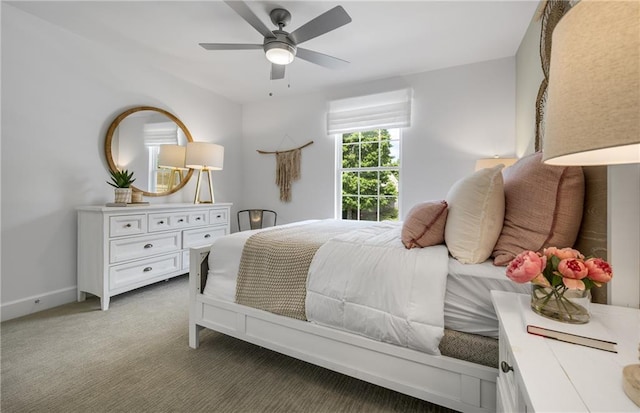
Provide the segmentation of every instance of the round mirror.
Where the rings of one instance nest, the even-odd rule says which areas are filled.
[[[106,135],[105,148],[106,158],[111,171],[126,170],[134,172],[135,184],[131,187],[147,196],[162,196],[171,194],[182,188],[192,176],[193,170],[184,167],[184,155],[187,142],[192,142],[193,140],[186,126],[174,115],[162,109],[151,107],[137,107],[121,113],[111,124]]]

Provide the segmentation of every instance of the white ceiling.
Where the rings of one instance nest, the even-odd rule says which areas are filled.
[[[286,8],[292,15],[291,23],[284,29],[290,32],[336,5],[342,5],[353,20],[350,24],[304,43],[302,47],[350,61],[348,68],[340,70],[327,69],[299,59],[287,66],[285,80],[269,81],[270,65],[261,50],[207,51],[197,43],[262,43],[262,36],[222,1],[39,1],[9,2],[13,6],[66,29],[103,47],[118,51],[130,59],[138,59],[240,103],[267,99],[270,92],[277,96],[304,93],[342,85],[404,75],[505,57],[514,56],[535,11],[538,1],[515,0],[479,1],[454,1],[249,1],[249,6],[268,27],[273,27],[268,16],[270,10],[276,7]]]

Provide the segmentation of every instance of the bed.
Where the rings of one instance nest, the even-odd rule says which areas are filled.
[[[442,325],[433,326],[420,314],[414,313],[415,300],[398,312],[410,314],[397,322],[390,316],[379,316],[374,312],[358,312],[353,320],[336,326],[345,316],[346,309],[318,311],[305,320],[237,303],[239,270],[242,252],[248,240],[258,232],[285,231],[287,226],[299,229],[317,224],[317,220],[280,226],[273,229],[235,233],[218,240],[210,247],[191,249],[190,274],[189,346],[198,348],[200,329],[208,328],[341,373],[443,406],[460,411],[492,412],[496,410],[497,342],[498,327],[489,292],[495,289],[527,293],[529,286],[512,283],[504,277],[505,267],[496,267],[489,261],[473,264],[464,264],[449,255],[446,246],[427,247],[422,255],[434,254],[436,265],[429,273],[444,272],[444,285],[432,279],[420,291],[435,290],[435,295],[443,297]],[[587,193],[583,223],[577,242],[584,252],[601,256],[605,244],[601,221],[593,218],[601,214],[606,170],[584,171]],[[353,254],[343,247],[347,241],[377,238],[379,242],[391,242],[392,234],[399,234],[401,224],[384,223],[383,235],[367,235],[370,227],[356,225],[346,233],[332,234],[315,253],[322,258],[328,249],[347,255]],[[311,275],[306,281],[307,295],[321,297],[313,301],[305,297],[306,309],[325,306],[317,303],[332,300],[332,285],[344,283],[334,267],[329,266],[324,274],[333,274],[332,282],[319,284]],[[382,332],[365,327],[366,320],[375,320],[374,324],[388,324]],[[309,274],[328,263],[314,256]],[[435,341],[425,343],[420,337],[431,329],[435,330]],[[375,284],[387,285],[383,275],[374,275]],[[411,285],[392,296],[406,294],[418,287]],[[359,297],[351,308],[372,304],[359,302]],[[362,284],[364,277],[347,281]]]

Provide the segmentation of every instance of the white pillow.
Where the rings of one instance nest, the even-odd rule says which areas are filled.
[[[501,232],[504,218],[505,208],[504,185],[501,170],[504,165],[497,166],[480,170],[469,176],[459,180],[451,187],[446,197],[448,205],[448,213],[445,231],[445,242],[452,256],[465,264],[473,264],[483,262],[489,258]]]

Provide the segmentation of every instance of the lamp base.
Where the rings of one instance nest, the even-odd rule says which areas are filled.
[[[194,204],[211,204],[215,203],[214,200],[214,196],[211,171],[208,169],[200,169],[198,176],[195,195],[194,200]],[[200,191],[201,187],[202,177],[205,172],[208,175],[209,191],[211,199],[209,200],[200,200]]]
[[[182,170],[178,168],[173,168],[170,170],[170,174],[168,186],[168,190],[172,190],[175,186],[179,185],[183,180],[184,179]],[[176,178],[176,174],[177,176],[177,181]]]
[[[623,370],[623,386],[624,390],[627,395],[634,403],[640,407],[640,364],[635,364],[633,365],[627,365]]]

